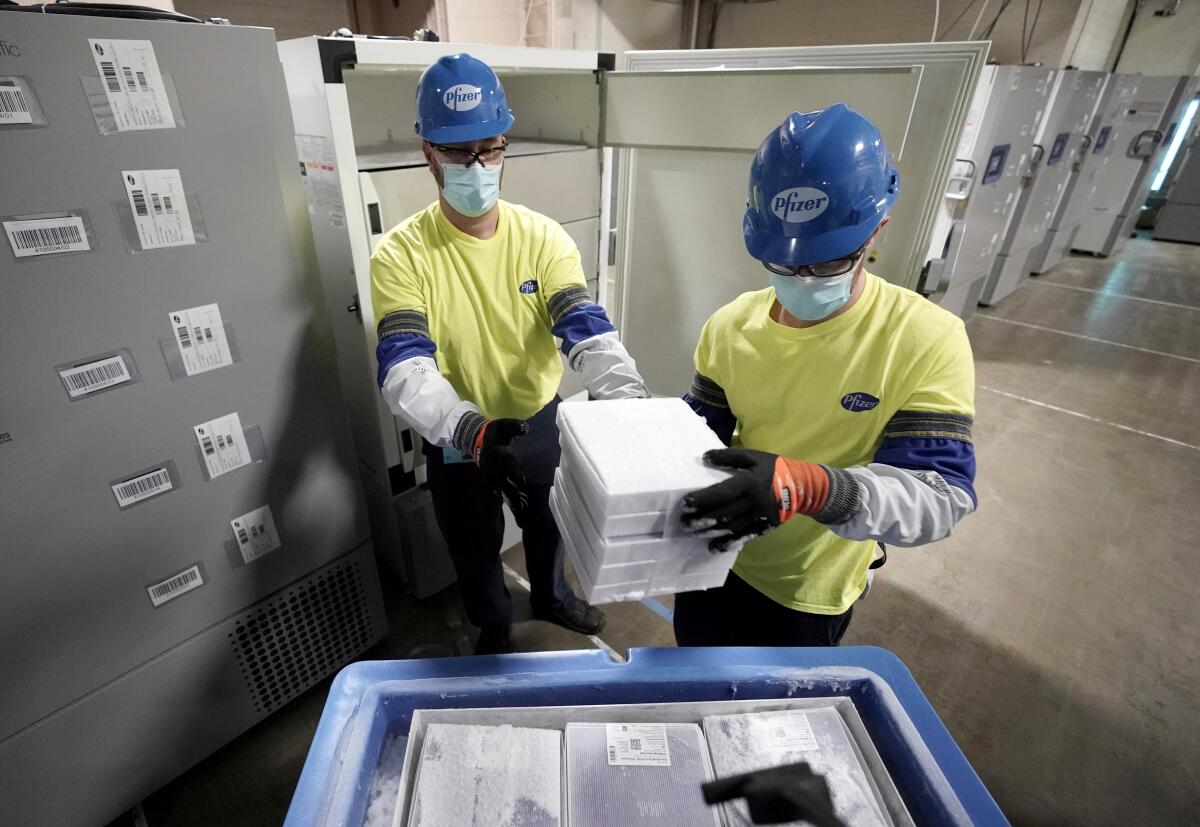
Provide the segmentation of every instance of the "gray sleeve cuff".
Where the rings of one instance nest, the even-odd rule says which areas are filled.
[[[462,454],[472,460],[476,459],[474,455],[474,446],[480,432],[484,427],[487,421],[485,417],[475,412],[467,412],[459,420],[455,428],[452,440],[453,446]]]
[[[816,521],[825,524],[840,524],[849,520],[862,508],[862,493],[858,481],[849,473],[843,469],[821,465],[822,469],[827,473],[830,479],[830,490],[828,498],[823,508],[812,516]]]

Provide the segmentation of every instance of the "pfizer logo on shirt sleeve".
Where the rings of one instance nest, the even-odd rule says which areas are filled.
[[[822,190],[809,187],[795,187],[778,192],[771,199],[771,211],[782,221],[793,223],[802,223],[815,219],[825,211],[829,203],[829,198]]]
[[[878,406],[880,399],[870,394],[863,392],[852,392],[843,396],[840,403],[843,408],[851,413],[867,411],[871,410]]]
[[[482,102],[482,91],[480,87],[467,84],[460,84],[447,89],[443,94],[442,100],[445,106],[454,111],[468,111],[474,109]]]

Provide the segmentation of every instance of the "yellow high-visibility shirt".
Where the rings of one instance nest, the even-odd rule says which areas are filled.
[[[524,207],[500,200],[496,233],[485,241],[463,233],[449,222],[437,202],[392,228],[378,244],[371,260],[372,304],[381,328],[388,315],[415,311],[427,319],[430,339],[437,345],[437,367],[462,399],[475,403],[486,418],[529,418],[553,398],[561,382],[562,364],[551,329],[550,299],[566,288],[587,289],[577,246],[558,222]]]
[[[695,355],[696,372],[719,385],[737,422],[732,444],[840,468],[868,465],[882,443],[885,426],[897,411],[924,411],[974,417],[974,364],[963,321],[919,295],[866,273],[866,285],[857,302],[843,315],[808,328],[794,328],[775,322],[769,315],[775,296],[773,288],[747,293],[717,311],[704,326]],[[809,517],[797,516],[744,546],[733,570],[756,589],[786,607],[819,614],[841,614],[862,594],[877,543],[843,539]]]

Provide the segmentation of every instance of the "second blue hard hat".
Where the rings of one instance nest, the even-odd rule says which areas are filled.
[[[880,132],[872,122],[840,102],[820,111],[792,114],[762,142],[752,162],[743,231],[746,248],[755,259],[782,264],[812,264],[848,256],[864,245],[885,217],[899,191],[900,175],[892,165]]]
[[[414,125],[417,134],[431,143],[450,144],[471,142],[505,134],[512,126],[515,119],[508,105],[503,87],[495,73],[486,63],[466,53],[443,56],[425,69],[418,83],[416,95],[418,118]]]

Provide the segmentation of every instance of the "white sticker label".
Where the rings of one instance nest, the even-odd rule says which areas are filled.
[[[236,540],[245,562],[248,563],[280,547],[281,543],[269,506],[263,506],[230,521]]]
[[[234,412],[218,419],[195,426],[194,431],[198,443],[210,478],[215,478],[252,462],[238,414]]]
[[[179,352],[188,376],[216,369],[233,363],[220,311],[217,303],[174,312],[169,315]]]
[[[192,567],[170,578],[147,588],[152,604],[157,607],[179,596],[202,586],[204,582],[198,566]]]
[[[665,724],[643,723],[641,724],[606,724],[606,732],[608,759],[608,765],[663,766],[671,766]]]
[[[189,245],[196,243],[179,169],[162,170],[123,171],[122,176],[142,248],[146,250],[165,247]]]
[[[175,128],[176,124],[156,58],[152,42],[143,40],[109,40],[89,39],[93,59],[100,75],[109,104],[119,131]]]
[[[0,125],[15,124],[32,124],[32,114],[23,92],[15,77],[0,77]]]
[[[82,217],[77,216],[67,216],[57,218],[4,221],[3,225],[14,253],[19,258],[67,252],[89,251],[90,247]]]
[[[113,492],[120,507],[124,508],[170,490],[174,488],[169,472],[164,468],[157,469],[111,486]]]
[[[813,751],[819,750],[819,745],[811,727],[807,715],[802,712],[775,714],[765,717],[751,717],[748,721],[748,730],[753,744],[756,750],[771,752]]]
[[[60,376],[71,398],[78,398],[97,391],[130,381],[132,377],[123,358],[119,355],[59,371]]]

